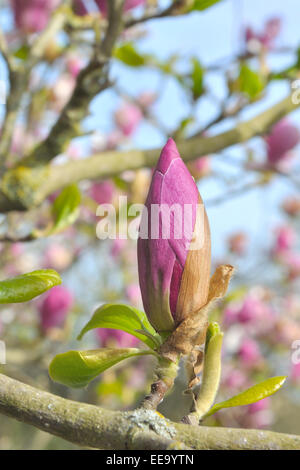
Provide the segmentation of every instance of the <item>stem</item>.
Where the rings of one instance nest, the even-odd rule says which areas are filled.
[[[183,422],[187,424],[198,424],[202,417],[206,414],[213,404],[219,387],[221,372],[221,352],[223,337],[223,333],[221,333],[217,324],[212,324],[208,329],[204,360],[202,384],[199,392],[194,402],[191,413],[187,416],[183,418]],[[215,331],[211,331],[215,328]]]
[[[158,365],[155,371],[155,374],[158,380],[151,384],[151,391],[149,395],[146,395],[139,407],[151,410],[156,410],[157,406],[163,401],[165,395],[173,386],[178,370],[178,366],[179,358],[175,363],[166,358],[159,357],[158,361]]]

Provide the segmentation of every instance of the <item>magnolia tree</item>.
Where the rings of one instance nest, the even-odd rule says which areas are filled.
[[[1,277],[0,288],[0,398],[1,428],[0,448],[17,446],[43,448],[72,447],[69,443],[103,449],[300,449],[300,436],[273,432],[300,429],[285,422],[283,416],[297,416],[300,379],[300,301],[299,294],[300,256],[297,235],[300,211],[299,184],[295,158],[300,132],[291,113],[299,106],[299,50],[280,45],[281,18],[272,16],[257,30],[245,25],[237,54],[222,61],[204,66],[198,57],[174,55],[163,59],[142,49],[140,41],[148,35],[148,25],[170,18],[175,23],[192,14],[200,18],[206,8],[222,8],[223,0],[122,0],[68,1],[12,0],[0,3],[3,27],[0,36],[2,65],[6,72],[1,84],[3,107],[0,146]],[[229,229],[221,256],[211,244],[215,229],[213,208],[259,189],[262,204],[279,181],[289,185],[289,196],[279,200],[280,221],[271,228],[261,225],[259,242],[252,240],[250,226],[235,230],[226,216],[222,219]],[[160,110],[167,87],[170,103],[180,96],[187,115],[170,118]],[[223,81],[223,96],[217,96],[210,79],[215,74]],[[279,55],[287,56],[284,67],[271,67],[273,57]],[[206,199],[207,182],[224,191]],[[213,101],[214,114],[203,113],[206,101]],[[149,75],[159,83],[149,88],[142,80]],[[285,97],[272,99],[279,85],[285,90]],[[153,148],[152,135],[158,135],[160,144]],[[144,125],[144,137],[145,146],[137,137]],[[241,202],[239,212],[252,211]],[[110,124],[99,126],[99,118]],[[175,47],[180,38],[172,37]]]

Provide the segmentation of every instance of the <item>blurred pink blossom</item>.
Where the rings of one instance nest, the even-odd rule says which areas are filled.
[[[44,259],[44,265],[46,268],[50,268],[54,269],[58,271],[63,271],[69,266],[72,261],[73,256],[71,251],[61,244],[53,243],[45,250]]]
[[[270,406],[270,398],[268,397],[263,399],[249,405],[248,409],[251,414],[268,409]]]
[[[298,127],[297,127],[286,119],[282,119],[272,127],[271,132],[265,137],[265,141],[267,146],[267,163],[272,166],[276,165],[290,156],[289,152],[296,147],[300,140],[300,133]]]
[[[67,60],[67,68],[69,72],[73,78],[77,78],[80,72],[82,67],[82,60],[75,55],[71,55]]]
[[[291,249],[294,245],[296,241],[297,236],[295,231],[292,227],[288,225],[283,225],[285,226],[278,227],[276,230],[276,235],[275,242],[273,247],[272,252],[275,256],[279,256],[285,253]]]
[[[157,98],[157,94],[154,92],[148,91],[144,91],[139,95],[137,99],[140,105],[145,108],[149,107],[155,102]]]
[[[130,284],[125,288],[126,296],[131,304],[135,305],[139,305],[141,302],[141,294],[140,289],[138,284]]]
[[[115,113],[115,121],[117,125],[125,136],[129,137],[135,132],[143,117],[141,110],[137,106],[133,104],[128,103],[124,103]]]
[[[247,387],[248,381],[247,375],[242,371],[238,369],[230,367],[226,367],[224,373],[224,377],[222,381],[222,382],[225,387],[234,391],[240,390],[246,387]]]
[[[282,262],[286,265],[289,271],[289,279],[292,280],[300,276],[300,252],[299,252],[290,251],[286,252],[282,258]]]
[[[291,198],[286,199],[283,203],[282,207],[285,212],[289,215],[293,217],[299,215],[300,213],[300,198],[295,197],[291,197]]]
[[[63,73],[58,79],[54,85],[52,91],[51,102],[52,106],[56,112],[60,112],[65,105],[67,103],[73,92],[76,82],[75,78],[71,75],[67,73]]]
[[[89,190],[89,194],[92,199],[94,199],[97,204],[102,204],[111,203],[112,201],[115,190],[115,186],[113,182],[109,180],[105,180],[107,181],[97,182],[99,183],[93,183],[90,189]]]
[[[270,320],[272,316],[271,308],[263,301],[258,297],[250,294],[246,296],[241,307],[237,313],[238,322],[243,323],[255,322],[257,321],[266,322]]]
[[[300,362],[297,364],[293,364],[291,370],[290,377],[293,382],[300,383]]]
[[[257,53],[262,46],[267,50],[273,49],[275,39],[277,38],[280,32],[281,28],[281,19],[278,17],[273,17],[265,22],[263,30],[260,32],[255,31],[250,25],[245,28],[245,40],[248,50],[253,53]]]
[[[117,346],[121,348],[130,347],[134,347],[138,345],[139,341],[137,338],[123,331],[119,330],[104,328],[99,328],[95,330],[96,336],[102,347]]]
[[[124,249],[126,245],[126,240],[122,239],[116,238],[113,242],[111,250],[111,254],[113,258],[117,258],[121,253]]]
[[[228,242],[228,246],[230,251],[238,255],[243,255],[245,252],[247,248],[248,242],[248,238],[246,233],[244,232],[237,232],[235,233],[229,237]]]
[[[258,343],[254,340],[250,338],[245,338],[247,339],[244,339],[240,347],[238,352],[238,356],[243,365],[249,367],[254,367],[261,364],[262,360],[262,358],[259,347]]]
[[[45,333],[48,329],[62,326],[73,304],[73,296],[69,290],[65,287],[61,286],[56,286],[49,291],[45,296],[39,306],[41,330]]]
[[[211,160],[209,157],[205,156],[196,159],[188,164],[188,167],[191,173],[195,179],[199,179],[211,173]]]
[[[13,12],[16,25],[20,29],[26,33],[32,33],[41,31],[45,28],[49,20],[51,14],[53,10],[57,7],[61,0],[11,0],[11,4]]]

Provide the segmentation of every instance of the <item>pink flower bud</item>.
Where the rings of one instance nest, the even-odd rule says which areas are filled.
[[[102,347],[111,347],[116,346],[121,348],[130,347],[135,347],[138,345],[139,341],[137,338],[123,331],[119,330],[104,328],[100,328],[95,330],[96,336],[99,342]]]
[[[49,291],[44,298],[42,302],[39,306],[40,318],[40,322],[42,331],[46,332],[48,329],[62,326],[73,304],[73,297],[70,291],[66,288],[62,286],[56,286]]]
[[[138,256],[139,278],[144,307],[150,321],[157,331],[170,331],[188,315],[199,310],[206,302],[208,294],[210,271],[210,241],[209,226],[205,210],[195,182],[183,162],[179,154],[174,141],[170,138],[162,151],[153,175],[151,184],[142,217],[141,226],[138,242]],[[191,250],[191,242],[196,240],[198,245]],[[203,243],[198,243],[200,237]],[[145,228],[147,233],[142,233]]]
[[[265,141],[267,145],[267,161],[269,165],[274,165],[278,164],[281,160],[287,158],[289,151],[296,147],[300,140],[300,133],[298,128],[287,120],[288,119],[283,119],[274,125],[269,135],[265,137]]]
[[[131,136],[135,132],[143,117],[140,109],[136,106],[132,104],[126,103],[119,108],[115,113],[115,121],[117,125],[125,136]]]

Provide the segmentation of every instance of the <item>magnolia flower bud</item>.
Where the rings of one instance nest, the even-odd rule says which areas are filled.
[[[180,156],[173,140],[169,139],[162,151],[160,158],[154,171],[150,188],[142,216],[138,244],[138,257],[139,279],[144,307],[150,322],[157,331],[171,331],[189,315],[198,311],[207,301],[209,286],[211,255],[210,248],[210,237],[209,224],[202,200],[195,183]]]

